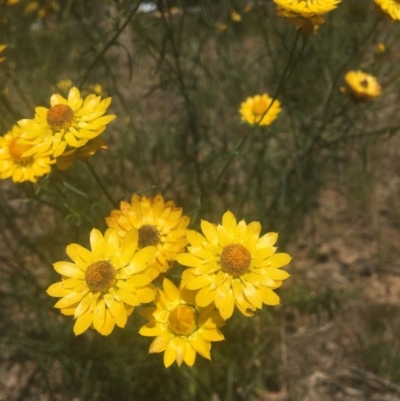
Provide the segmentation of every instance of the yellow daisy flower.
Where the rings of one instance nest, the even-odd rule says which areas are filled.
[[[2,53],[5,49],[7,46],[8,45],[0,45],[0,53]],[[0,57],[0,62],[3,62],[5,59],[5,57]]]
[[[58,88],[62,91],[66,91],[70,89],[73,85],[72,81],[69,79],[65,79],[57,82],[57,84]]]
[[[237,224],[235,216],[228,210],[223,216],[221,225],[215,225],[202,219],[201,226],[204,236],[195,231],[191,230],[187,234],[189,243],[188,252],[178,255],[177,260],[180,264],[190,267],[183,272],[182,279],[187,289],[194,290],[201,289],[196,296],[196,304],[202,307],[208,306],[214,302],[222,317],[226,320],[232,316],[235,305],[245,316],[253,316],[256,308],[262,309],[262,304],[277,305],[280,301],[279,296],[272,290],[281,286],[283,280],[289,277],[288,272],[279,269],[290,262],[291,258],[287,253],[275,253],[277,248],[273,246],[278,238],[278,233],[268,233],[260,238],[261,226],[259,222],[253,222],[247,225],[244,219]]]
[[[3,179],[11,178],[15,182],[22,182],[27,181],[36,182],[37,178],[49,173],[51,170],[51,164],[56,162],[49,157],[49,152],[36,153],[32,156],[24,157],[22,155],[33,146],[31,145],[27,145],[19,144],[18,141],[22,133],[18,126],[14,126],[11,131],[10,131],[0,138],[0,178]]]
[[[43,151],[52,149],[54,159],[62,154],[72,154],[76,149],[85,145],[90,140],[100,135],[105,129],[107,124],[114,120],[115,115],[104,115],[111,102],[110,97],[101,100],[101,97],[93,94],[89,95],[83,100],[80,95],[80,91],[75,87],[71,88],[67,99],[58,94],[52,95],[50,101],[51,105],[50,109],[43,107],[37,107],[34,120],[28,119],[20,120],[18,123],[23,131],[23,138],[27,141],[24,143],[33,143],[35,146],[23,156],[28,156],[33,154],[37,151]]]
[[[237,12],[233,10],[230,14],[230,18],[235,22],[241,22],[242,20],[242,19],[241,15]]]
[[[135,306],[152,301],[155,295],[155,287],[150,283],[156,276],[154,269],[148,267],[147,263],[152,258],[155,251],[154,247],[148,247],[138,250],[138,232],[134,229],[127,233],[122,244],[117,232],[112,229],[108,229],[103,236],[99,230],[93,229],[90,234],[91,251],[77,244],[71,244],[67,246],[66,251],[72,262],[63,261],[57,262],[53,265],[55,270],[62,275],[62,281],[52,284],[47,290],[48,295],[62,298],[53,306],[58,309],[65,315],[73,315],[76,320],[73,328],[75,335],[81,334],[91,326],[103,335],[109,335],[116,325],[121,328],[125,327],[128,317],[132,312]]]
[[[239,111],[241,115],[241,120],[246,122],[252,125],[270,125],[277,117],[281,111],[281,103],[276,99],[270,108],[272,100],[266,93],[262,95],[256,95],[252,97],[248,97],[245,102],[241,103],[241,106]],[[265,115],[265,113],[268,109],[268,111]]]
[[[146,308],[138,312],[150,321],[140,329],[139,333],[144,336],[156,336],[149,348],[149,353],[164,352],[164,364],[166,368],[172,365],[175,360],[179,366],[184,362],[189,366],[193,366],[197,353],[210,360],[211,341],[221,341],[225,338],[218,328],[226,324],[212,304],[204,308],[195,304],[195,292],[184,289],[179,289],[170,281],[164,278],[163,285],[163,290],[159,290],[155,300],[156,308]]]
[[[106,225],[117,230],[122,239],[132,227],[138,229],[139,233],[139,248],[150,245],[156,246],[156,252],[154,257],[150,264],[156,266],[159,272],[166,272],[172,265],[179,253],[183,252],[187,242],[186,235],[187,231],[187,227],[190,221],[189,217],[182,215],[182,208],[176,207],[174,201],[169,201],[165,202],[163,197],[160,194],[152,198],[141,197],[135,194],[131,199],[131,203],[125,202],[121,202],[121,209],[112,211],[110,217],[106,217]]]
[[[301,14],[286,10],[278,6],[277,9],[277,16],[282,16],[286,18],[286,22],[295,24],[296,29],[300,30],[305,36],[310,36],[316,33],[319,28],[325,21],[321,15],[317,14],[310,14],[306,16],[304,13]]]
[[[374,76],[367,74],[362,71],[358,70],[359,71],[350,71],[345,75],[345,79],[347,86],[346,88],[341,88],[341,92],[351,92],[349,93],[359,100],[364,100],[373,99],[380,95],[381,91],[381,87]]]
[[[285,10],[300,14],[304,14],[306,17],[311,14],[317,14],[321,15],[331,11],[337,7],[337,4],[343,0],[273,0],[276,4]]]
[[[400,1],[398,0],[374,0],[375,4],[380,7],[381,10],[386,14],[393,20],[396,21],[396,20],[400,20]]]

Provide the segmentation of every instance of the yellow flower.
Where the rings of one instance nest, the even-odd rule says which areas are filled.
[[[75,87],[71,88],[67,99],[58,94],[52,95],[50,101],[51,105],[50,109],[43,107],[36,107],[35,119],[25,119],[18,122],[23,132],[22,138],[26,139],[25,143],[35,144],[30,151],[26,152],[25,156],[31,155],[38,151],[45,151],[51,148],[54,159],[63,154],[67,155],[73,153],[76,149],[85,145],[90,140],[100,135],[105,129],[107,124],[114,120],[115,115],[108,115],[104,116],[111,102],[110,96],[101,101],[101,97],[93,94],[89,95],[83,100],[80,95],[80,91]]]
[[[347,84],[346,88],[341,88],[341,92],[350,92],[356,99],[360,100],[364,100],[373,99],[380,95],[381,91],[381,87],[374,76],[367,74],[362,71],[358,70],[359,71],[349,71],[345,76],[345,80]]]
[[[131,203],[121,202],[121,209],[112,211],[110,217],[106,217],[106,225],[117,230],[122,239],[132,227],[138,229],[139,233],[139,248],[150,245],[156,246],[156,252],[154,258],[149,264],[156,266],[159,272],[165,272],[172,267],[173,262],[178,254],[182,252],[187,244],[186,234],[188,225],[190,221],[189,217],[182,215],[182,208],[176,207],[173,201],[164,202],[164,199],[160,194],[152,198],[141,197],[135,194],[131,199]]]
[[[225,31],[227,28],[227,24],[222,22],[217,24],[217,29],[220,31]]]
[[[150,321],[140,329],[139,333],[144,336],[156,336],[149,348],[149,353],[164,352],[164,364],[166,368],[172,365],[175,360],[179,366],[184,362],[189,366],[193,366],[197,353],[210,360],[211,341],[221,341],[225,338],[218,328],[226,324],[213,306],[200,307],[195,304],[195,292],[184,289],[179,289],[170,281],[164,278],[163,285],[163,290],[159,290],[154,302],[157,307],[144,309],[139,313]]]
[[[204,307],[214,303],[225,320],[232,316],[235,305],[245,316],[253,316],[256,308],[262,309],[262,304],[277,305],[280,301],[279,296],[272,290],[281,286],[283,280],[289,277],[288,272],[279,269],[290,262],[291,258],[287,253],[275,253],[277,248],[273,246],[278,238],[277,233],[268,233],[260,238],[261,226],[259,222],[253,222],[247,225],[244,220],[237,223],[233,214],[228,210],[223,216],[221,225],[215,225],[203,220],[201,226],[204,236],[195,231],[188,231],[189,252],[178,255],[177,260],[180,264],[191,267],[183,271],[182,280],[186,288],[190,290],[200,290],[195,299],[197,305]]]
[[[39,5],[38,1],[32,1],[24,8],[25,13],[32,13],[38,10],[39,9]]]
[[[138,250],[138,232],[134,229],[129,232],[121,244],[117,231],[108,228],[103,237],[99,230],[93,229],[90,234],[91,251],[78,244],[71,244],[67,246],[66,251],[72,262],[62,261],[54,263],[54,268],[62,277],[62,281],[52,284],[47,290],[48,295],[62,298],[53,306],[58,309],[65,315],[73,315],[75,319],[74,330],[75,335],[81,334],[91,326],[103,335],[109,335],[116,325],[121,328],[125,327],[128,317],[132,312],[135,306],[153,301],[155,294],[155,288],[150,282],[155,278],[154,269],[148,268],[147,263],[153,256],[155,247],[148,247]]]
[[[18,126],[14,126],[11,131],[0,137],[0,178],[3,179],[10,178],[15,182],[22,182],[27,181],[36,182],[37,178],[49,173],[51,170],[51,164],[55,163],[55,161],[50,159],[49,152],[36,153],[32,156],[24,157],[22,155],[33,146],[20,144],[18,142],[21,135],[21,131]]]
[[[70,89],[71,88],[73,84],[71,80],[69,79],[63,79],[65,80],[61,80],[58,82],[57,83],[58,88],[62,91],[66,91]]]
[[[300,30],[305,36],[309,36],[316,33],[319,28],[325,21],[321,15],[317,14],[309,14],[307,17],[302,14],[297,13],[289,11],[278,6],[277,9],[277,15],[282,16],[286,18],[286,22],[294,24],[296,28]]]
[[[242,21],[242,18],[240,14],[235,11],[231,11],[230,18],[231,16],[231,18],[234,22],[238,22]]]
[[[400,20],[400,1],[398,0],[374,0],[375,4],[379,6],[381,10],[389,16],[393,20]]]
[[[380,54],[385,52],[386,51],[386,47],[384,43],[378,43],[376,46],[376,52]]]
[[[300,14],[308,18],[312,14],[317,14],[321,15],[331,11],[337,7],[337,4],[343,0],[273,0],[276,4],[285,10]]]
[[[2,53],[7,46],[8,45],[0,45],[0,53]],[[5,57],[0,57],[0,62],[4,61],[5,59]]]
[[[13,5],[18,4],[20,0],[0,0],[0,5]]]
[[[277,117],[281,110],[280,102],[276,99],[271,106],[272,99],[266,94],[261,95],[256,95],[252,97],[248,97],[245,102],[241,103],[241,106],[239,111],[241,115],[241,120],[246,122],[252,125],[270,125]],[[268,110],[266,114],[265,112]]]

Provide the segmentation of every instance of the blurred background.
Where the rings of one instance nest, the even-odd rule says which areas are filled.
[[[150,339],[137,335],[144,320],[135,312],[124,330],[117,329],[107,338],[90,331],[74,338],[72,318],[59,315],[45,289],[59,278],[51,263],[66,259],[65,246],[75,241],[87,247],[90,229],[105,229],[105,218],[113,209],[84,163],[76,162],[67,171],[54,170],[35,184],[0,181],[0,401],[152,400],[375,401],[400,401],[400,157],[400,69],[400,25],[377,14],[370,0],[343,0],[334,11],[325,16],[326,22],[311,38],[300,36],[291,56],[297,29],[277,15],[273,1],[208,0],[139,2],[131,0],[109,1],[1,0],[0,5],[0,44],[7,44],[0,67],[0,134],[5,134],[21,118],[33,118],[36,106],[48,107],[52,93],[68,94],[69,87],[78,86],[84,95],[92,93],[113,99],[109,111],[118,117],[101,136],[109,145],[90,161],[115,200],[129,200],[133,193],[150,197],[160,193],[168,200],[174,200],[191,218],[191,229],[197,229],[201,218],[218,223],[227,208],[246,221],[260,221],[264,232],[279,231],[278,248],[294,257],[287,269],[292,276],[279,291],[281,306],[267,307],[251,319],[236,314],[222,330],[227,340],[212,345],[212,362],[198,357],[194,367],[164,368],[161,354],[147,355]],[[276,92],[289,59],[289,71],[278,97],[283,111],[269,127],[250,127],[240,121],[239,106],[251,95]],[[375,100],[360,103],[340,91],[347,71],[360,69],[375,76],[382,87],[382,94]],[[251,131],[242,147],[235,153],[236,146]]]

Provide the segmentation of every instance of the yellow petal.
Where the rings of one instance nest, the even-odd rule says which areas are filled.
[[[215,330],[201,330],[200,333],[203,338],[208,341],[220,341],[224,340],[224,337],[222,333],[217,329]]]
[[[232,289],[230,289],[223,304],[219,307],[219,311],[223,319],[226,320],[232,316],[234,308],[235,302],[235,300]]]
[[[78,317],[75,322],[73,330],[76,336],[81,334],[85,331],[91,326],[92,322],[92,313],[89,309],[84,314]]]
[[[185,357],[184,359],[185,363],[189,366],[193,366],[195,362],[196,356],[196,352],[188,342],[186,349]]]
[[[190,341],[191,346],[195,349],[195,351],[205,358],[211,360],[210,350],[211,348],[210,343],[202,338],[202,337],[198,334],[194,336],[193,340]]]
[[[180,293],[178,289],[174,284],[173,282],[167,279],[164,279],[163,282],[164,295],[171,301],[175,301],[180,299]]]
[[[117,293],[121,300],[123,302],[129,305],[133,306],[137,306],[141,303],[139,298],[137,295],[120,288],[120,289],[117,290]]]
[[[102,234],[99,230],[94,228],[91,232],[90,235],[90,243],[92,251],[95,254],[104,257],[105,255],[105,247],[104,238]]]
[[[147,323],[146,325],[142,326],[138,333],[142,335],[143,336],[158,336],[162,334],[163,332],[163,330],[159,327],[157,326],[153,323]]]
[[[127,320],[127,316],[125,308],[122,303],[118,301],[109,294],[105,294],[103,297],[107,306],[107,307],[115,321],[116,325],[122,328],[125,327]]]
[[[197,267],[201,265],[203,261],[195,256],[191,254],[187,253],[182,253],[178,255],[176,260],[182,265],[184,266],[193,267]]]
[[[260,238],[257,244],[257,248],[272,247],[276,242],[278,238],[278,233],[272,232],[268,233],[267,233]]]
[[[159,336],[154,339],[149,348],[149,353],[155,353],[164,351],[171,340],[174,337],[172,333],[165,331]]]
[[[279,297],[274,291],[267,287],[261,286],[258,291],[260,297],[263,303],[269,305],[277,305],[281,302]]]
[[[92,292],[88,292],[82,299],[79,303],[75,310],[74,315],[76,318],[80,316],[85,313],[88,309],[91,303],[93,298],[93,294]]]
[[[164,353],[164,364],[166,368],[167,368],[172,365],[176,358],[176,347],[170,342],[167,346]]]
[[[72,289],[68,289],[63,286],[63,282],[58,282],[49,286],[47,290],[46,291],[49,296],[56,297],[64,297],[68,295],[73,291]]]
[[[106,317],[106,308],[104,299],[100,299],[95,308],[93,312],[93,325],[95,329],[99,332],[100,332],[104,325]]]
[[[268,259],[268,260],[273,268],[279,268],[284,266],[290,263],[291,259],[292,259],[290,255],[286,253],[278,253],[273,255]]]
[[[113,229],[107,229],[106,234],[105,232],[106,248],[107,248],[106,253],[108,259],[111,260],[116,253],[118,252],[120,244],[119,236],[117,231]]]
[[[201,244],[207,241],[205,237],[196,231],[192,230],[188,230],[187,235],[188,242],[193,246],[200,247],[203,245]]]
[[[61,261],[53,264],[54,269],[60,274],[64,276],[73,278],[78,279],[84,279],[85,276],[81,269],[78,268],[75,264],[68,262]]]
[[[100,329],[100,334],[107,336],[112,332],[115,326],[115,322],[109,310],[107,308],[106,310],[105,321],[103,326],[101,330]]]
[[[139,272],[143,270],[147,267],[148,262],[154,257],[154,255],[156,248],[153,246],[149,246],[144,248],[143,248],[136,253],[133,258],[131,265],[129,267],[131,273],[132,271],[132,274]]]
[[[222,224],[225,228],[228,233],[234,234],[236,227],[236,219],[232,212],[228,211],[224,213],[222,220]]]
[[[218,225],[217,227],[217,231],[219,239],[219,244],[223,247],[233,243],[234,237],[233,233],[228,233],[225,227],[221,225]]]
[[[207,221],[203,220],[201,222],[201,228],[203,233],[210,244],[214,245],[218,245],[219,241],[218,233],[215,225]]]
[[[72,305],[73,304],[79,302],[87,292],[88,291],[84,291],[82,292],[73,292],[62,298],[53,306],[56,308],[65,308]]]
[[[209,286],[212,282],[212,278],[211,278],[208,276],[204,275],[200,275],[189,282],[187,283],[186,288],[188,288],[190,290],[196,290],[206,286]]]
[[[249,302],[257,308],[260,309],[262,308],[262,302],[258,295],[258,294],[255,287],[251,284],[247,282],[243,282],[242,288],[244,294]]]
[[[242,244],[244,241],[246,233],[247,226],[244,220],[241,220],[238,224],[234,232],[234,242],[240,244]]]
[[[210,287],[204,287],[197,293],[196,298],[196,304],[201,307],[205,307],[209,305],[214,301],[215,297],[215,290],[211,290]]]
[[[285,271],[280,269],[269,268],[265,269],[267,277],[271,278],[272,280],[281,281],[286,279],[291,276],[290,275],[289,273]]]

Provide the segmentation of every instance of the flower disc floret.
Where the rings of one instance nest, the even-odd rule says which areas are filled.
[[[174,201],[169,201],[165,202],[162,196],[158,195],[153,198],[141,197],[135,194],[131,199],[131,203],[125,202],[121,202],[120,210],[113,210],[110,216],[105,219],[108,226],[117,230],[122,239],[131,228],[136,228],[139,233],[139,247],[150,245],[156,246],[156,252],[154,258],[151,263],[161,272],[165,272],[170,269],[178,254],[182,252],[187,244],[186,234],[188,225],[190,221],[189,217],[182,215],[182,208],[176,207]]]
[[[108,229],[104,235],[97,229],[93,229],[90,234],[91,251],[77,244],[69,244],[66,250],[72,262],[61,261],[54,264],[54,269],[62,276],[62,280],[50,286],[46,291],[50,296],[62,298],[54,305],[65,315],[73,315],[75,319],[74,332],[77,336],[92,327],[103,335],[109,335],[116,325],[121,328],[125,327],[128,317],[133,311],[135,306],[153,301],[157,290],[151,283],[159,272],[148,266],[148,262],[154,256],[155,248],[150,246],[138,250],[138,233],[136,229],[129,231],[122,242],[114,229]]]
[[[175,360],[179,366],[184,362],[189,366],[193,366],[197,353],[210,360],[211,341],[222,341],[224,337],[219,328],[226,324],[212,304],[206,307],[199,307],[195,301],[196,292],[182,288],[178,289],[170,280],[164,278],[163,289],[158,291],[154,301],[155,307],[142,309],[139,313],[149,321],[138,332],[144,336],[156,337],[150,345],[149,353],[155,353],[164,352],[164,366],[169,367]]]
[[[229,210],[222,217],[222,224],[216,225],[204,220],[201,223],[202,234],[190,229],[187,234],[189,245],[188,252],[178,255],[177,260],[180,264],[190,267],[182,273],[182,284],[189,290],[199,290],[195,299],[197,305],[203,307],[214,304],[225,320],[231,317],[236,306],[243,315],[253,316],[256,309],[262,309],[262,305],[277,305],[280,301],[279,297],[273,290],[281,286],[283,281],[289,277],[288,273],[280,268],[290,263],[291,257],[285,253],[276,253],[275,243],[278,237],[277,233],[268,233],[260,237],[261,227],[260,222],[252,222],[248,224],[243,220],[237,223],[235,216]]]
[[[110,262],[106,261],[98,261],[88,266],[85,273],[85,279],[88,287],[91,291],[96,292],[96,291],[107,292],[115,284],[116,280],[116,271]]]
[[[15,182],[22,182],[27,181],[36,182],[38,178],[51,172],[51,165],[56,162],[49,157],[49,152],[39,152],[27,157],[23,155],[28,151],[32,149],[32,145],[24,144],[19,143],[22,133],[18,126],[14,126],[11,131],[10,131],[0,138],[0,179],[5,179],[10,178]]]
[[[241,115],[241,120],[246,122],[251,125],[261,125],[259,126],[269,125],[275,120],[281,111],[281,106],[279,101],[275,99],[275,100],[272,104],[272,99],[266,94],[261,95],[256,95],[252,97],[248,97],[245,102],[241,103],[241,106],[239,111]]]
[[[101,100],[101,96],[97,96],[94,94],[89,95],[83,100],[78,89],[74,87],[69,90],[68,98],[65,98],[58,94],[52,95],[50,99],[51,108],[39,107],[35,108],[35,115],[34,119],[25,119],[18,122],[23,132],[22,138],[29,144],[33,145],[32,149],[23,155],[28,156],[39,150],[44,151],[50,149],[54,158],[64,155],[69,155],[85,145],[91,140],[97,137],[104,131],[106,127],[115,117],[115,115],[104,115],[106,112],[111,102],[111,97]]]

